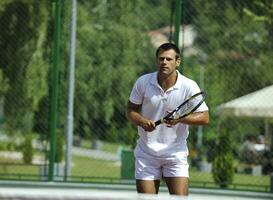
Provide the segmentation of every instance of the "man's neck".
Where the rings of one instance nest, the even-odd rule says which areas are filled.
[[[165,91],[167,90],[174,85],[175,85],[178,75],[179,74],[175,71],[174,73],[170,74],[171,75],[164,77],[166,76],[159,76],[158,74],[157,80],[158,78],[158,82],[162,89]]]

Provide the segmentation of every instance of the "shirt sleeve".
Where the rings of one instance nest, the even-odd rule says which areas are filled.
[[[129,97],[129,101],[135,104],[139,104],[138,105],[142,104],[143,100],[144,88],[143,82],[143,78],[141,76],[135,83],[132,90],[130,95]]]

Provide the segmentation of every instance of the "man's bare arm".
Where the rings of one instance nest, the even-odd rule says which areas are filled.
[[[181,123],[192,125],[207,125],[209,122],[209,112],[207,111],[203,111],[205,112],[196,112],[191,114],[186,117],[181,119],[180,122]]]
[[[128,101],[127,105],[127,109],[126,114],[128,119],[138,126],[142,127],[145,131],[152,131],[155,129],[155,125],[154,122],[150,120],[143,117],[140,112],[141,110],[142,105],[134,104],[132,102]]]
[[[203,111],[205,112],[196,112],[189,115],[183,118],[175,120],[165,120],[164,122],[169,125],[176,125],[178,123],[182,123],[190,125],[207,125],[209,122],[209,112],[207,111]]]

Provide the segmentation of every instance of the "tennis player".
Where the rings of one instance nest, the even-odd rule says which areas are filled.
[[[208,108],[205,102],[192,114],[184,118],[176,120],[165,120],[163,124],[156,126],[154,122],[161,118],[179,105],[189,97],[201,91],[199,86],[192,80],[179,73],[177,69],[181,61],[179,48],[175,45],[171,43],[166,43],[157,48],[156,55],[156,59],[157,71],[155,72],[143,75],[136,81],[129,98],[127,108],[127,115],[128,119],[138,126],[138,130],[139,138],[134,152],[135,156],[135,175],[137,192],[142,193],[157,194],[159,190],[160,180],[164,178],[170,194],[179,195],[188,195],[189,173],[189,165],[187,159],[188,156],[187,139],[189,133],[188,128],[189,125],[204,125],[208,124],[209,120]]]

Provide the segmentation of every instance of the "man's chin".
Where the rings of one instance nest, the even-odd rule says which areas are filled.
[[[165,68],[161,68],[159,71],[160,73],[165,74],[169,74],[169,72],[170,74],[169,69]]]

